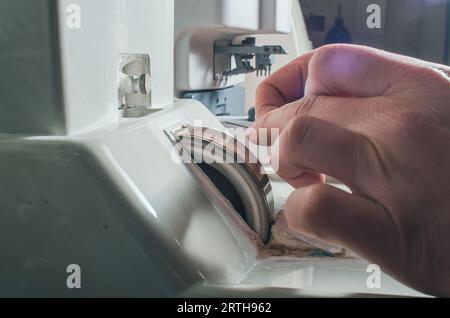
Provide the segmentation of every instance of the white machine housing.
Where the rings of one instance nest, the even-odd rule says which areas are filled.
[[[245,80],[245,74],[225,79],[216,80],[213,71],[214,42],[218,40],[231,40],[240,35],[261,33],[265,34],[286,33],[291,32],[292,20],[291,10],[293,3],[289,0],[218,0],[214,1],[206,0],[175,1],[175,66],[177,95],[181,92],[217,89],[228,87],[241,83]]]
[[[173,146],[164,131],[200,120],[208,127],[225,132],[223,125],[199,102],[174,99],[174,74],[180,89],[219,88],[232,83],[213,83],[210,62],[212,41],[218,37],[228,37],[248,33],[289,31],[284,19],[288,11],[287,0],[177,0],[175,5],[173,0],[1,0],[0,5],[0,222],[0,297],[17,297],[222,296],[348,296],[356,293],[418,295],[384,274],[382,289],[372,290],[366,286],[366,265],[365,261],[327,258],[263,257],[262,248],[240,218],[226,213],[211,201],[183,164],[171,160]],[[146,115],[131,118],[122,116],[118,99],[122,77],[121,66],[124,56],[150,61],[150,71],[131,90],[151,91],[151,104]],[[81,268],[82,289],[71,289],[67,287],[68,267],[75,264]],[[176,69],[174,73],[174,9],[177,23]],[[194,20],[205,22],[199,28]]]
[[[1,34],[2,45],[0,63],[0,90],[2,99],[6,106],[0,108],[0,133],[11,133],[55,135],[72,134],[88,130],[96,126],[117,121],[120,113],[117,104],[119,77],[119,68],[122,54],[141,54],[150,56],[152,84],[152,107],[161,108],[171,104],[173,99],[173,27],[174,1],[122,0],[68,0],[48,1],[6,0],[1,2],[0,19],[8,32]]]

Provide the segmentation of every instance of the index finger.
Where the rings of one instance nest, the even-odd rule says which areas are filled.
[[[309,62],[314,52],[313,50],[287,64],[265,80],[259,85],[256,94],[256,100],[255,105],[257,118],[263,116],[269,112],[282,106],[302,98],[304,94],[305,85],[308,74],[308,70]]]

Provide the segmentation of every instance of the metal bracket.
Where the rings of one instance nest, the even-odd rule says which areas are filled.
[[[274,63],[274,55],[288,54],[280,45],[260,46],[255,46],[255,38],[251,37],[247,37],[239,45],[234,45],[231,40],[218,40],[214,42],[214,72],[215,80],[220,80],[231,76],[250,73],[256,71],[258,76],[264,75],[265,76],[270,75],[272,66]],[[252,63],[252,59],[256,59],[253,67]]]
[[[118,108],[124,111],[124,117],[139,117],[147,115],[150,111],[151,105],[151,81],[150,60],[149,56],[144,54],[130,55],[122,55],[120,64],[119,73],[118,102]]]

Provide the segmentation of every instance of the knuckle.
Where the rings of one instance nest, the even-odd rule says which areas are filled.
[[[311,148],[316,142],[319,129],[315,123],[316,119],[305,116],[298,116],[293,119],[283,131],[280,136],[278,146],[278,152],[280,155],[278,161],[279,165],[278,172],[282,177],[292,177],[292,175],[296,175],[303,168],[301,164],[306,157],[311,156],[310,152]]]
[[[296,138],[304,134],[307,129],[311,126],[311,118],[307,116],[297,116],[292,119],[292,120],[290,124],[289,131],[291,135],[296,136]]]
[[[315,119],[311,117],[305,116],[299,116],[292,121],[288,136],[288,140],[287,144],[295,149],[298,147],[304,150],[313,145],[316,139],[319,132],[317,125],[315,125]]]
[[[295,102],[295,116],[306,116],[312,113],[315,109],[317,105],[318,97],[319,96],[313,95],[308,95]]]

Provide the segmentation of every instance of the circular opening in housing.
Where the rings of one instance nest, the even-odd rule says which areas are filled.
[[[247,214],[241,197],[238,191],[228,179],[220,172],[209,165],[208,164],[200,163],[199,166],[202,170],[215,185],[220,192],[229,200],[233,207],[244,220],[244,221],[248,223]]]
[[[175,137],[178,143],[182,144],[184,150],[188,151],[192,159],[192,163],[198,166],[211,181],[219,192],[228,200],[234,209],[242,218],[259,236],[263,243],[267,243],[270,237],[270,229],[274,214],[274,206],[272,188],[268,176],[262,173],[263,169],[261,164],[254,156],[247,147],[223,132],[204,128],[195,128],[186,127],[176,132]]]

